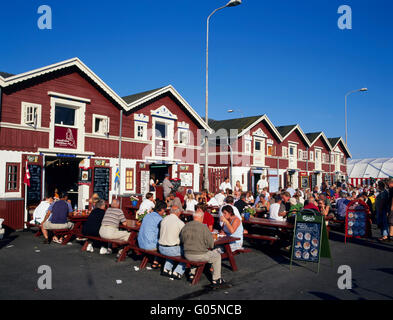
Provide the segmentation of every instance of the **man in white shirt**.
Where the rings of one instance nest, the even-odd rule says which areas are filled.
[[[225,190],[220,190],[220,192],[219,193],[215,195],[215,199],[217,200],[219,206],[222,206],[224,202],[225,198]]]
[[[291,197],[293,197],[296,191],[292,188],[292,184],[288,184],[288,188],[285,190],[290,193]]]
[[[211,197],[208,203],[206,204],[209,206],[215,207],[219,207],[220,205],[217,199],[215,198],[217,197]]]
[[[257,193],[261,193],[264,188],[268,188],[268,183],[265,175],[262,175],[260,179],[257,183]]]
[[[229,179],[227,176],[224,181],[220,186],[219,189],[224,191],[225,193],[227,189],[231,189],[230,190],[232,189],[231,186],[231,185],[229,181]]]
[[[139,215],[144,213],[146,211],[149,213],[154,210],[155,204],[153,196],[153,193],[150,192],[146,194],[146,197],[141,204],[137,212],[136,213],[136,217],[137,219]]]
[[[42,223],[45,217],[50,206],[53,202],[53,199],[50,197],[48,197],[37,206],[33,213],[33,220],[30,221],[31,224],[36,224],[38,225]]]

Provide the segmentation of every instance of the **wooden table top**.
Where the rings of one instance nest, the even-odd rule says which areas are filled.
[[[260,218],[250,217],[249,221],[243,220],[243,224],[254,224],[267,226],[278,227],[282,228],[293,229],[294,227],[294,225],[290,223],[283,221],[279,221],[270,219]]]
[[[222,237],[218,237],[218,239],[214,241],[215,246],[226,244],[234,242],[238,240],[240,240],[240,238],[233,237],[229,236],[226,236]]]

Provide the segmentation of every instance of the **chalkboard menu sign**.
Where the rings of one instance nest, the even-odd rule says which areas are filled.
[[[369,209],[366,203],[359,199],[357,199],[350,202],[347,206],[346,214],[345,233],[345,241],[347,237],[364,237],[370,235],[371,225],[369,215]]]
[[[99,195],[101,199],[103,199],[107,201],[109,200],[110,180],[110,168],[105,168],[97,167],[95,168],[94,169],[94,185],[93,192],[98,194]]]
[[[291,267],[293,260],[305,262],[312,262],[318,264],[318,272],[319,268],[320,257],[326,257],[331,258],[330,250],[324,217],[313,213],[309,214],[308,210],[304,210],[297,214],[295,223],[292,247],[291,262]]]
[[[42,167],[39,165],[33,165],[29,164],[28,166],[30,175],[30,187],[27,187],[27,203],[28,205],[33,204],[37,204],[41,202],[41,194],[42,178]]]

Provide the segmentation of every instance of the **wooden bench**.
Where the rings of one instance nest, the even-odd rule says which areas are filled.
[[[141,270],[145,268],[148,262],[149,258],[149,256],[153,256],[178,262],[179,263],[184,263],[186,266],[186,268],[196,267],[197,269],[194,278],[192,282],[192,286],[198,283],[203,272],[204,268],[207,263],[207,261],[198,262],[192,261],[190,261],[180,256],[173,257],[171,256],[166,256],[162,254],[157,251],[147,250],[136,247],[134,250],[143,254],[143,258],[139,267]]]
[[[40,237],[38,236],[42,235],[41,226],[36,224],[33,224],[29,222],[25,222],[26,227],[29,231],[32,228],[38,228],[38,230],[35,234],[35,237]]]
[[[128,240],[129,241],[115,240],[107,239],[99,237],[93,236],[88,236],[81,234],[78,235],[78,237],[85,238],[87,239],[81,249],[81,251],[86,251],[88,244],[88,240],[93,240],[101,242],[104,242],[112,244],[112,247],[115,248],[124,246],[122,252],[118,258],[117,262],[124,261],[126,257],[128,252],[132,249],[136,247],[135,246],[136,233],[132,232],[131,232],[130,236]]]
[[[248,233],[243,235],[244,238],[248,238],[256,240],[262,240],[269,241],[270,245],[272,245],[277,241],[280,239],[277,237],[270,236],[257,234],[250,234]]]

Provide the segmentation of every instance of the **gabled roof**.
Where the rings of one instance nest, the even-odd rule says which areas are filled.
[[[145,97],[163,88],[164,87],[160,87],[160,88],[155,89],[142,92],[127,96],[121,98],[128,104],[131,104],[136,101]]]
[[[124,97],[123,100],[126,104],[125,111],[129,111],[134,109],[145,103],[146,103],[160,96],[168,93],[172,94],[200,125],[210,133],[213,131],[206,123],[195,111],[179,93],[175,89],[172,85],[169,85],[164,87],[135,94],[128,96]]]
[[[339,137],[335,138],[330,138],[328,139],[332,147],[332,151],[341,141],[341,143],[344,149],[347,153],[347,154],[351,159],[352,157],[352,156],[342,137]]]
[[[332,147],[329,140],[324,133],[325,132],[317,132],[313,133],[306,133],[306,135],[309,140],[311,144],[311,147],[321,136],[323,139],[330,149],[331,151],[332,149]]]
[[[277,129],[280,133],[283,138],[282,140],[285,140],[293,131],[298,130],[301,135],[308,146],[309,148],[311,145],[311,144],[308,138],[305,134],[301,128],[297,123],[296,125],[292,125],[282,126],[276,127]]]
[[[73,67],[76,67],[95,83],[118,104],[125,109],[127,108],[127,105],[123,99],[119,96],[103,81],[78,58],[74,58],[67,60],[37,69],[16,75],[12,75],[6,78],[0,78],[0,86],[6,87],[31,79],[60,70]]]
[[[280,142],[282,141],[282,137],[279,132],[269,119],[265,113],[264,115],[247,117],[239,118],[224,120],[216,121],[218,120],[209,120],[209,126],[215,131],[222,129],[226,129],[228,132],[232,129],[237,129],[239,133],[238,132],[238,137],[241,137],[258,124],[264,120],[266,121],[269,127],[276,136]]]
[[[6,72],[0,72],[0,77],[5,78],[3,79],[8,78],[14,75]]]

